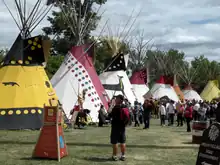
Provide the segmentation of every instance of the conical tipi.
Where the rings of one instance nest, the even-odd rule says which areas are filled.
[[[159,80],[155,83],[148,93],[146,93],[144,97],[146,98],[151,97],[153,97],[155,99],[159,99],[166,96],[170,99],[176,102],[180,101],[179,100],[179,99],[175,91],[168,81],[167,82],[168,78],[165,76],[161,76]]]
[[[154,58],[155,61],[154,61],[157,66],[157,68],[161,73],[160,72],[161,76],[160,77],[153,86],[150,90],[145,96],[145,98],[149,97],[151,94],[154,99],[160,99],[166,97],[170,98],[169,99],[174,101],[177,102],[179,101],[179,97],[178,97],[176,92],[173,87],[174,85],[174,76],[176,71],[175,70],[175,65],[168,64],[170,63],[170,58],[172,58],[168,55],[166,55],[160,54],[162,55],[153,54]]]
[[[185,100],[194,100],[198,101],[202,100],[201,96],[190,86],[192,85],[189,85],[185,87],[183,91],[184,96]]]
[[[218,80],[211,80],[213,81],[209,81],[207,85],[205,87],[200,95],[203,100],[207,101],[211,101],[215,98],[218,98],[220,95],[219,85]]]
[[[183,90],[182,91],[184,95],[184,99],[187,100],[194,100],[198,101],[202,100],[202,99],[198,93],[192,88],[191,84],[196,77],[200,68],[200,66],[196,68],[192,68],[189,63],[184,64],[186,65],[179,65],[179,66],[181,70],[181,72],[178,72],[178,76],[186,83],[184,84],[187,84]]]
[[[114,56],[110,64],[103,73],[99,75],[99,77],[103,85],[104,86],[109,97],[111,98],[116,95],[121,94],[125,96],[129,101],[129,102],[133,104],[136,99],[136,98],[133,91],[132,92],[133,89],[130,82],[128,77],[125,71],[126,70],[127,62],[125,62],[129,60],[125,60],[126,58],[128,59],[128,55],[119,54],[115,56]]]
[[[144,94],[146,94],[149,90],[149,89],[146,84],[147,84],[147,73],[146,69],[144,69],[137,71],[133,72],[132,76],[130,77],[130,81],[134,90],[136,96],[138,101],[139,102],[143,103],[144,101],[144,96],[143,98]]]
[[[129,58],[129,54],[125,53],[125,50],[121,50],[124,46],[126,47],[130,40],[128,38],[130,32],[137,18],[136,16],[134,20],[132,14],[125,24],[125,27],[117,27],[117,32],[113,35],[114,30],[112,30],[109,25],[108,28],[108,35],[104,37],[110,49],[111,49],[112,57],[111,61],[106,65],[104,70],[103,71],[99,76],[100,79],[107,92],[110,99],[114,96],[120,94],[124,95],[132,105],[136,100],[135,94],[133,90],[133,89],[126,72]]]
[[[150,77],[149,73],[150,69],[149,71],[150,66],[149,61],[147,61],[148,55],[147,57],[147,52],[152,48],[150,47],[149,46],[149,42],[153,39],[147,40],[146,39],[146,35],[144,34],[144,30],[140,30],[142,31],[138,31],[138,33],[131,45],[130,48],[130,55],[129,64],[133,71],[131,78],[130,76],[130,81],[134,90],[135,96],[137,97],[137,101],[143,103],[144,101],[144,94],[146,94],[149,90],[148,85]]]
[[[84,101],[82,102],[83,109],[88,109],[92,112],[90,114],[94,123],[98,121],[98,110],[100,110],[100,106],[104,105],[105,109],[108,110],[108,103],[109,99],[99,79],[93,64],[94,50],[94,43],[90,44],[84,44],[84,38],[86,34],[84,33],[91,22],[84,22],[87,20],[84,18],[78,17],[75,11],[75,5],[83,5],[78,3],[76,4],[69,1],[71,0],[67,0],[64,4],[60,2],[57,3],[66,19],[66,23],[71,29],[77,40],[77,45],[72,47],[66,56],[64,61],[58,70],[52,78],[51,81],[55,89],[59,99],[63,106],[66,115],[69,115],[71,110],[73,109],[76,104],[82,104],[77,101],[80,95],[81,98],[84,91]],[[84,16],[90,11],[85,10],[84,13],[79,14]],[[73,18],[67,17],[72,14]],[[65,8],[67,4],[69,7]],[[81,28],[75,28],[76,26]]]
[[[1,90],[0,99],[0,129],[37,129],[41,128],[42,124],[43,108],[45,103],[47,104],[50,98],[56,98],[56,95],[45,72],[43,64],[47,61],[47,59],[49,52],[48,42],[43,40],[41,36],[30,37],[30,34],[37,25],[42,19],[47,14],[41,14],[42,11],[46,13],[49,11],[50,7],[45,7],[40,0],[37,1],[30,15],[26,15],[27,11],[26,0],[23,1],[19,0],[20,1],[15,0],[14,2],[20,15],[21,25],[14,19],[20,30],[20,33],[9,51],[4,59],[1,64],[0,73],[0,92]],[[10,10],[5,2],[6,7]]]

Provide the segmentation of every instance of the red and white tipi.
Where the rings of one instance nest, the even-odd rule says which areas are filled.
[[[187,85],[189,86],[185,87],[183,91],[184,97],[186,100],[195,100],[199,101],[202,100],[201,96],[194,90],[193,89],[191,86],[192,85]]]
[[[100,81],[93,65],[93,61],[94,49],[93,44],[84,44],[84,39],[87,35],[86,32],[89,25],[94,23],[87,19],[89,13],[87,8],[79,12],[76,12],[77,9],[87,5],[89,5],[87,1],[79,3],[65,3],[61,1],[52,1],[59,7],[65,18],[66,23],[72,32],[71,36],[72,36],[71,40],[76,46],[72,47],[66,56],[64,61],[58,70],[52,78],[51,81],[59,99],[63,106],[66,115],[69,115],[70,112],[78,102],[78,96],[82,95],[83,91],[86,91],[85,98],[83,105],[83,109],[88,109],[92,112],[90,114],[94,123],[98,121],[98,111],[101,105],[104,105],[105,109],[108,110],[108,97],[105,92],[105,90]],[[72,14],[72,17],[67,17]]]
[[[170,99],[176,102],[180,101],[179,100],[179,99],[174,89],[170,84],[170,80],[169,78],[165,76],[161,76],[159,80],[157,81],[156,82],[150,90],[144,97],[146,98],[150,96],[155,99],[159,99],[166,96]]]
[[[137,71],[133,72],[132,76],[130,77],[130,81],[132,85],[135,95],[136,95],[137,101],[143,103],[144,101],[144,96],[143,98],[144,94],[146,94],[149,90],[149,88],[147,86],[147,73],[146,69],[144,69]]]
[[[100,81],[93,65],[92,54],[92,48],[88,48],[90,45],[83,45],[79,46],[72,47],[71,51],[67,54],[64,61],[59,69],[53,77],[51,81],[56,91],[58,97],[63,106],[65,112],[68,116],[73,107],[77,104],[78,95],[82,93],[83,90],[86,90],[85,100],[82,108],[91,110],[91,116],[93,121],[97,121],[98,113],[99,108],[100,110],[100,105],[104,105],[105,108],[108,109],[108,98],[106,95],[105,90]]]

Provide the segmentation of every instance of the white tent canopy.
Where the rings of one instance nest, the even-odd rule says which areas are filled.
[[[145,96],[145,98],[149,97],[150,96],[154,98],[155,99],[159,99],[165,96],[166,96],[170,99],[176,102],[180,101],[179,100],[179,99],[175,91],[171,85],[167,84],[155,83],[157,84],[154,84],[152,88],[150,90]]]
[[[184,98],[187,100],[194,100],[192,99],[197,100],[198,100],[198,101],[203,99],[200,97],[200,96],[195,90],[191,89],[185,89],[187,90],[183,90]]]

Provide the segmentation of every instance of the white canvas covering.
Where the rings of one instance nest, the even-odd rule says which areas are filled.
[[[84,80],[83,80],[79,83],[78,79],[73,75],[78,74],[83,70],[87,71],[86,70],[83,65],[80,65],[80,62],[74,58],[70,52],[65,58],[68,60],[68,59],[72,58],[72,60],[70,64],[71,65],[77,62],[77,65],[73,66],[76,67],[81,66],[81,69],[72,73],[72,71],[67,71],[69,70],[65,63],[65,59],[59,69],[56,73],[51,80],[52,85],[53,85],[58,97],[63,106],[63,108],[67,116],[69,116],[70,112],[74,107],[77,103],[77,98],[78,94],[82,94],[83,87],[81,87],[81,83],[85,83],[86,79],[90,82],[92,81],[91,80],[89,76]],[[92,93],[94,98],[98,98],[93,102],[91,101],[91,97],[88,97],[88,95],[86,95],[85,100],[83,104],[83,109],[88,109],[92,112],[90,114],[93,121],[93,122],[97,122],[98,120],[98,111],[100,107],[99,106],[95,107],[95,105],[97,105],[101,103],[100,99],[95,89],[96,88],[92,88],[90,92],[91,93]],[[92,83],[87,84],[93,87],[95,86]],[[63,73],[67,73],[61,80],[59,79],[65,74]],[[59,83],[55,83],[59,80],[60,80]]]
[[[194,100],[192,99],[197,100],[199,101],[200,100],[202,100],[202,99],[198,93],[194,90],[192,89],[188,89],[190,90],[183,90],[184,98],[187,100]]]
[[[150,90],[145,96],[145,98],[151,95],[154,99],[159,99],[165,96],[166,96],[170,99],[176,102],[180,100],[179,99],[175,91],[172,86],[168,84],[163,84],[157,83],[155,84],[154,84],[152,88]]]
[[[149,88],[144,84],[132,84],[133,89],[136,97],[138,101],[139,102],[143,103],[144,101],[144,97],[143,97],[149,90]]]
[[[122,76],[123,77],[122,80],[124,87],[124,91],[127,98],[132,105],[136,99],[134,94],[132,90],[132,84],[131,86],[130,81],[125,71],[113,71],[111,72],[103,72],[103,73],[99,75],[100,81],[101,79],[102,84],[119,84],[119,80],[118,76]],[[122,94],[122,92],[118,91],[115,92],[114,90],[106,90],[107,93],[110,99],[115,95]]]

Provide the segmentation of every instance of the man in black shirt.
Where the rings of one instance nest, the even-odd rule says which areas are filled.
[[[123,162],[125,159],[125,154],[126,146],[125,144],[126,140],[125,129],[126,125],[125,124],[121,118],[121,114],[122,108],[126,107],[122,104],[124,99],[125,98],[121,95],[117,95],[119,96],[116,96],[115,105],[113,109],[112,110],[109,115],[112,119],[111,128],[111,134],[110,139],[111,143],[113,146],[113,152],[112,159],[116,161],[117,160],[119,159],[117,157],[118,145],[116,144],[120,143],[121,151],[121,158],[120,158]]]
[[[153,103],[152,100],[147,100],[149,99],[145,100],[144,105],[143,103],[144,117],[144,128],[142,129],[149,129],[150,125],[150,121],[151,113],[153,109],[154,105],[153,107]]]

